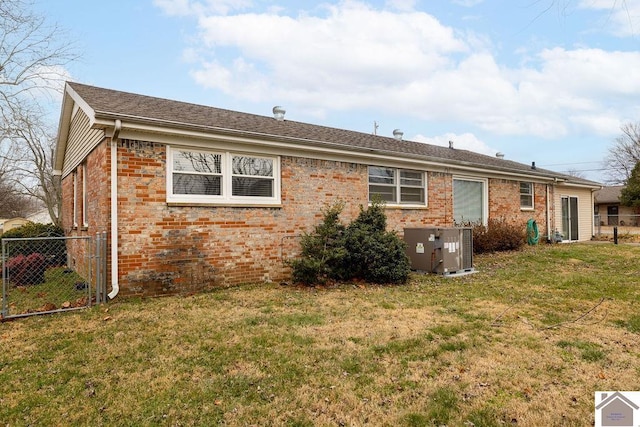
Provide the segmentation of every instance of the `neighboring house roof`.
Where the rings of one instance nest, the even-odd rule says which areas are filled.
[[[30,221],[26,218],[20,217],[12,217],[14,218],[10,218],[0,219],[0,224],[3,224],[7,222],[28,222]]]
[[[25,218],[20,217],[16,217],[14,218],[4,219],[0,219],[0,232],[5,232],[10,230],[10,229],[18,227],[30,222],[30,221]]]
[[[49,213],[48,209],[42,209],[27,216],[28,220],[35,223],[48,224],[53,222]]]
[[[508,173],[548,179],[594,188],[601,188],[600,183],[563,174],[500,158],[485,155],[466,150],[438,146],[388,137],[286,120],[280,121],[271,117],[245,113],[101,88],[68,82],[65,97],[70,96],[89,117],[94,128],[109,127],[108,123],[120,119],[125,125],[135,123],[141,125],[213,133],[237,137],[255,138],[313,146],[320,146],[336,150],[368,152],[387,155],[395,158],[422,159],[460,166],[475,167]],[[56,154],[56,169],[61,170],[64,156],[64,146],[69,133],[71,106],[65,106],[64,102],[58,138],[58,146]]]
[[[619,204],[621,191],[625,186],[620,185],[618,186],[607,186],[602,188],[594,193],[594,204]]]

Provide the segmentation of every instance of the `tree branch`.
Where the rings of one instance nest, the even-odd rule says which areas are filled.
[[[543,328],[545,330],[557,328],[568,324],[575,323],[589,315],[591,313],[599,307],[599,306],[607,299],[603,297],[596,305],[575,319],[570,321],[562,322]]]

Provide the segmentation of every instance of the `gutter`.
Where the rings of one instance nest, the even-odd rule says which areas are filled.
[[[279,148],[294,149],[332,155],[349,153],[353,157],[372,159],[377,158],[383,161],[389,161],[389,155],[396,156],[397,160],[403,162],[409,161],[432,167],[456,168],[467,173],[488,173],[498,176],[518,177],[530,180],[537,180],[544,182],[563,180],[552,173],[541,172],[533,173],[520,169],[492,165],[487,166],[466,161],[421,155],[414,155],[409,153],[387,149],[383,150],[361,146],[355,146],[339,143],[294,137],[273,135],[266,133],[241,131],[216,127],[191,126],[172,121],[147,119],[121,114],[111,113],[108,118],[97,117],[95,124],[99,127],[111,125],[116,117],[138,121],[134,125],[127,128],[127,135],[122,138],[140,139],[148,136],[130,134],[132,129],[144,133],[149,133],[155,136],[153,140],[172,145],[176,144],[166,139],[158,139],[158,135],[163,134],[172,137],[183,137],[207,140],[231,141]],[[169,132],[166,127],[157,124],[174,125],[181,127]]]
[[[114,129],[111,138],[111,226],[111,274],[112,290],[108,295],[108,299],[113,299],[119,294],[118,271],[118,211],[117,200],[118,196],[117,183],[117,143],[120,132],[122,128],[122,123],[120,119],[116,119],[114,123]]]

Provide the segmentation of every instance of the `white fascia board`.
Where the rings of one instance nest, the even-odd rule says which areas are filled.
[[[67,84],[65,91],[73,100],[78,107],[86,114],[89,119],[90,123],[90,127],[93,127],[96,120],[96,116],[95,112],[79,94],[73,90],[71,86]]]
[[[527,174],[519,171],[502,170],[479,167],[471,164],[451,163],[412,156],[403,153],[381,152],[377,150],[320,141],[296,139],[265,134],[254,134],[249,137],[238,131],[220,129],[218,134],[214,128],[210,131],[173,128],[151,124],[133,123],[122,117],[121,139],[153,141],[170,145],[197,148],[230,148],[237,151],[255,152],[256,147],[260,147],[260,152],[267,154],[318,158],[316,159],[358,163],[372,165],[372,164],[411,169],[418,169],[454,173],[467,173],[481,177],[529,181],[540,183],[552,183],[557,180],[553,177]],[[97,118],[93,127],[109,128],[114,126],[114,120]]]
[[[590,189],[594,191],[598,190],[603,188],[603,185],[595,186],[587,184],[574,183],[570,182],[562,182],[557,184],[562,187],[570,187],[577,188]]]
[[[71,120],[73,108],[73,101],[64,93],[63,98],[56,140],[53,163],[53,169],[62,171],[64,160],[70,129]]]

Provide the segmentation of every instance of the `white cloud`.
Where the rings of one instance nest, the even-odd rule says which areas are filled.
[[[401,11],[410,11],[414,10],[416,4],[416,0],[386,0],[385,4],[388,8],[395,9]]]
[[[327,111],[367,110],[388,111],[425,121],[456,121],[501,135],[530,135],[553,139],[574,133],[593,131],[599,134],[617,133],[620,127],[614,118],[635,110],[640,93],[640,53],[584,49],[549,48],[536,53],[526,50],[526,62],[509,66],[500,63],[485,35],[458,31],[441,23],[430,14],[413,10],[415,1],[394,0],[387,3],[392,9],[376,8],[360,1],[346,0],[336,4],[324,4],[313,11],[294,16],[281,14],[275,9],[261,12],[226,14],[248,6],[247,0],[192,2],[185,0],[154,0],[166,13],[195,15],[198,20],[198,43],[185,49],[185,57],[195,67],[191,75],[201,86],[252,101],[285,103],[320,117]],[[475,151],[491,150],[464,134]],[[626,1],[635,7],[640,1]],[[589,0],[593,6],[601,0]]]
[[[581,0],[579,4],[579,8],[604,12],[602,24],[613,34],[620,37],[624,37],[637,36],[640,32],[640,0],[625,0],[621,1],[611,0]]]
[[[261,101],[261,95],[269,90],[269,82],[258,72],[257,72],[252,64],[248,63],[241,58],[236,58],[230,67],[223,66],[215,62],[211,62],[202,64],[203,68],[192,72],[192,77],[203,87],[222,91],[223,93],[232,94],[241,98],[253,101]],[[245,82],[245,85],[238,85],[234,83],[238,80]]]
[[[623,123],[616,115],[606,113],[575,115],[569,117],[570,122],[577,127],[584,130],[588,134],[600,135],[604,137],[610,137],[613,129],[617,135]]]
[[[31,96],[39,100],[44,100],[53,101],[56,103],[61,101],[64,92],[65,82],[71,80],[71,76],[68,70],[62,66],[40,66],[32,70],[32,75],[24,85],[23,89],[28,88],[27,92]]]
[[[410,140],[440,146],[448,147],[450,141],[453,142],[454,148],[467,150],[482,154],[494,156],[499,150],[490,147],[486,143],[479,139],[473,134],[469,133],[465,133],[457,135],[453,133],[446,133],[442,135],[430,137],[419,134]]]
[[[227,53],[230,57],[243,57],[264,73],[264,77],[271,81],[270,93],[260,94],[265,97],[272,97],[274,92],[286,92],[291,99],[308,99],[310,104],[325,103],[332,97],[332,108],[337,98],[351,97],[344,100],[345,107],[366,106],[372,100],[387,96],[388,91],[395,92],[429,74],[434,73],[451,62],[449,55],[464,52],[467,48],[464,42],[456,37],[452,29],[442,25],[433,17],[422,12],[400,13],[376,10],[360,2],[347,2],[326,7],[327,17],[304,15],[295,18],[270,14],[247,14],[231,16],[206,16],[199,19],[203,44],[216,59]],[[228,89],[234,91],[248,83],[237,76],[229,83],[236,87]]]

